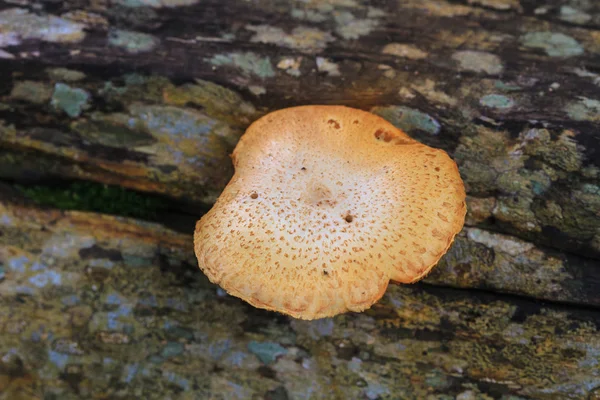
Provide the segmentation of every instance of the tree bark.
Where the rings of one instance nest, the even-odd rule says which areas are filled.
[[[0,283],[0,392],[3,399],[32,398],[183,398],[308,398],[316,393],[319,398],[345,399],[366,398],[475,398],[588,399],[597,397],[600,384],[597,365],[600,348],[600,311],[580,309],[505,295],[442,288],[424,284],[391,286],[382,301],[364,313],[351,313],[316,321],[300,321],[252,307],[212,286],[196,268],[190,236],[166,229],[160,225],[98,214],[50,210],[21,206],[5,199],[0,205],[0,265],[4,265]]]
[[[465,398],[599,398],[600,378],[597,373],[600,264],[600,7],[592,2],[505,0],[310,1],[116,0],[112,2],[0,2],[0,333],[0,398],[36,397],[165,398],[209,398],[220,391],[243,398],[304,398],[306,389],[333,398],[443,398],[443,394]],[[223,294],[201,278],[191,248],[192,223],[214,202],[234,172],[229,155],[249,124],[269,111],[302,104],[341,104],[375,112],[423,143],[446,150],[457,163],[469,194],[466,226],[446,256],[421,285],[391,288],[382,303],[368,312],[307,324],[253,309]],[[61,191],[62,186],[81,181],[107,184],[129,191],[129,209],[157,197],[168,204],[169,212],[152,218],[162,225],[105,215],[115,212],[113,197],[99,197],[94,207],[73,206],[87,193],[72,192],[65,208],[95,209],[103,214],[45,209],[32,187]],[[178,232],[164,228],[188,220]]]

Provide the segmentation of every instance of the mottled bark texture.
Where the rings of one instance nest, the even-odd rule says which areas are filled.
[[[517,399],[600,399],[600,345],[597,331],[600,315],[600,5],[588,0],[408,0],[404,1],[326,0],[258,1],[140,0],[37,2],[0,0],[0,181],[29,194],[27,187],[78,181],[105,183],[171,201],[167,224],[179,218],[193,221],[213,203],[233,173],[229,154],[249,123],[267,112],[287,106],[306,104],[343,104],[376,112],[424,143],[445,149],[457,162],[467,188],[469,210],[465,229],[423,285],[391,288],[381,304],[361,316],[352,314],[305,324],[255,309],[224,295],[202,278],[191,251],[190,223],[182,234],[154,224],[86,213],[54,211],[24,204],[17,190],[0,185],[0,398],[272,398],[314,398]],[[82,193],[73,193],[68,200],[77,202]]]
[[[363,314],[351,314],[311,322],[294,320],[255,308],[214,288],[196,268],[189,235],[166,230],[159,225],[88,213],[55,211],[19,206],[5,200],[0,207],[0,262],[3,266],[0,300],[0,350],[0,392],[3,399],[32,398],[104,398],[195,399],[306,398],[359,399],[364,398],[451,399],[531,398],[536,399],[585,399],[600,385],[598,370],[600,311],[581,310],[503,296],[420,285],[391,287],[382,302]]]

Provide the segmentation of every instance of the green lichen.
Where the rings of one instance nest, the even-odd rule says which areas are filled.
[[[493,194],[496,200],[491,213],[497,222],[503,224],[504,230],[537,243],[549,243],[551,236],[543,233],[544,228],[551,227],[571,238],[577,246],[592,246],[593,238],[600,230],[600,223],[594,213],[594,207],[600,203],[600,195],[583,191],[580,175],[585,157],[579,147],[576,134],[569,131],[553,132],[543,129],[529,129],[522,132],[516,141],[511,140],[507,132],[495,131],[479,127],[477,135],[464,135],[454,154],[468,190],[472,195],[489,196]],[[563,190],[567,178],[570,191]]]
[[[270,364],[274,362],[278,356],[284,355],[287,353],[287,349],[286,349],[277,343],[271,342],[260,342],[252,341],[248,343],[248,350],[257,356],[262,362],[266,364]]]
[[[36,39],[51,42],[59,42],[74,43],[79,42],[85,38],[85,25],[51,15],[39,15],[31,13],[26,9],[18,8],[10,8],[0,12],[0,47],[19,44],[21,40]]]
[[[486,107],[501,109],[506,109],[510,108],[514,106],[514,101],[508,97],[503,95],[497,94],[491,94],[483,96],[480,100],[480,104]]]
[[[494,87],[497,89],[502,90],[508,92],[521,90],[521,88],[519,85],[508,83],[503,82],[499,80],[498,80],[494,82]]]
[[[80,116],[84,109],[88,108],[90,99],[90,96],[88,92],[79,88],[73,88],[63,83],[56,83],[54,89],[54,91],[52,95],[51,104],[54,108],[62,110],[69,116],[73,118]]]
[[[147,219],[154,219],[159,212],[167,207],[167,202],[155,196],[145,195],[116,186],[112,186],[89,182],[75,182],[67,184],[47,186],[43,185],[14,185],[25,197],[39,205],[54,207],[63,210],[73,210],[88,211]]]
[[[493,54],[479,51],[460,51],[452,54],[452,59],[459,63],[459,69],[463,70],[477,72],[483,72],[489,74],[500,74],[503,70],[503,65],[499,57]]]
[[[169,153],[170,164],[177,165],[182,169],[182,164],[187,165],[204,164],[200,157],[206,154],[223,156],[228,150],[227,141],[232,141],[237,136],[231,128],[217,119],[195,110],[169,106],[150,106],[135,104],[130,107],[130,115],[135,119],[130,119],[128,123],[129,127],[141,129],[151,135],[157,141],[170,144],[166,150],[157,145],[156,154]]]
[[[123,398],[169,398],[187,400],[199,398],[310,398],[345,399],[381,398],[424,399],[515,399],[517,395],[530,398],[586,398],[596,388],[598,355],[600,351],[596,314],[507,296],[501,297],[420,285],[392,285],[375,308],[363,313],[350,313],[323,321],[294,321],[269,312],[257,310],[229,297],[224,297],[197,268],[189,233],[180,235],[156,225],[98,215],[42,212],[4,204],[0,208],[0,218],[11,216],[13,225],[3,227],[0,243],[0,260],[7,273],[1,285],[5,296],[0,296],[0,324],[7,334],[0,336],[0,375],[4,397],[19,399],[24,390],[41,398],[51,393],[62,399],[93,398],[116,394]],[[476,234],[474,244],[488,253],[482,264],[494,261],[487,246],[506,248],[514,254],[536,250],[511,245],[500,238]],[[45,272],[62,279],[44,287],[28,284],[28,277]],[[554,264],[554,260],[537,259],[531,267],[516,255],[519,267],[531,275],[544,261]],[[502,383],[482,386],[481,381]]]
[[[249,52],[243,53],[238,52],[234,53],[220,54],[214,56],[207,61],[216,66],[231,66],[239,68],[247,75],[253,75],[263,79],[266,78],[275,76],[275,71],[274,71],[269,57],[260,57],[255,53]]]
[[[52,68],[47,70],[48,75],[51,80],[57,81],[72,82],[76,82],[84,79],[85,75],[83,72],[75,70],[64,68]]]
[[[330,33],[322,31],[316,28],[302,26],[294,28],[288,35],[283,29],[266,25],[261,25],[255,26],[249,25],[245,28],[256,33],[250,40],[253,42],[272,44],[299,50],[308,53],[312,53],[319,52],[326,48],[327,44],[335,39]]]
[[[433,135],[436,135],[440,132],[441,126],[438,121],[429,115],[418,110],[403,106],[389,106],[385,107],[375,107],[370,111],[384,118],[397,127],[409,133],[419,130],[427,132]]]
[[[152,50],[157,46],[159,42],[158,38],[148,34],[144,33],[117,29],[109,31],[108,41],[110,45],[121,48],[130,53],[135,54]]]
[[[117,0],[116,3],[123,6],[133,8],[145,7],[160,8],[170,8],[188,6],[198,3],[199,0]]]
[[[153,76],[145,76],[137,74],[127,74],[114,81],[105,82],[103,87],[97,92],[109,102],[119,102],[124,106],[132,102],[144,100],[150,102],[162,102],[163,91],[172,84],[169,80],[163,77]]]
[[[293,18],[317,23],[326,21],[328,17],[326,15],[314,10],[307,9],[303,9],[291,8],[290,14]]]
[[[336,31],[339,35],[348,40],[357,39],[368,34],[379,25],[379,20],[371,18],[363,19],[355,17],[350,11],[340,11],[334,13],[334,19],[337,26]]]
[[[548,56],[555,57],[564,57],[564,58],[577,56],[583,54],[584,50],[580,43],[573,38],[562,33],[545,31],[541,32],[530,32],[523,35],[520,39],[521,43],[527,48],[540,49],[545,51]]]
[[[187,84],[180,86],[169,85],[164,91],[165,94],[163,98],[167,103],[182,106],[188,104],[192,104],[203,108],[206,113],[228,122],[230,124],[241,129],[245,129],[251,122],[259,116],[254,106],[250,103],[246,101],[237,93],[224,87],[208,81],[197,79],[194,84]]]
[[[43,104],[48,102],[52,95],[52,87],[46,83],[33,81],[20,81],[15,83],[10,95],[13,99],[25,101],[36,104]]]
[[[73,130],[81,135],[81,137],[92,143],[119,148],[133,148],[141,146],[147,146],[155,143],[154,138],[149,134],[130,126],[130,116],[126,114],[113,114],[93,113],[89,119],[76,121],[71,126]]]
[[[114,78],[108,82],[86,81],[85,90],[94,90],[94,100],[99,97],[103,111],[95,107],[86,112],[74,107],[69,113],[80,116],[70,122],[64,121],[70,129],[42,131],[53,137],[49,142],[40,137],[19,136],[11,129],[3,138],[12,138],[25,148],[35,148],[42,143],[47,144],[44,158],[35,152],[0,152],[0,177],[18,180],[27,179],[27,175],[36,177],[67,176],[73,179],[91,180],[112,184],[118,180],[121,185],[136,190],[158,193],[198,203],[213,204],[234,171],[229,156],[239,138],[249,124],[261,115],[250,102],[246,101],[236,92],[214,83],[200,80],[176,86],[164,77],[130,74]],[[71,98],[64,99],[59,95],[61,89],[74,96],[62,82],[53,103],[61,114],[68,105],[81,104]],[[81,162],[87,164],[90,168],[80,169]]]
[[[585,120],[595,122],[600,121],[600,101],[592,99],[585,97],[580,97],[579,101],[568,104],[565,109],[567,113],[570,118],[579,121],[583,121]]]
[[[563,5],[560,9],[560,19],[571,23],[578,24],[582,25],[588,23],[592,18],[592,16],[578,9],[572,7],[568,5]]]

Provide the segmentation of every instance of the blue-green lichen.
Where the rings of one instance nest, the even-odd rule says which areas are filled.
[[[520,38],[522,45],[528,48],[541,49],[545,51],[548,56],[555,57],[571,57],[580,55],[584,53],[584,50],[578,41],[571,37],[561,33],[546,31],[541,32],[531,32],[527,33]]]
[[[39,15],[31,13],[26,9],[18,8],[12,8],[0,12],[0,47],[11,45],[18,45],[21,40],[32,39],[36,39],[51,42],[64,42],[73,43],[78,42],[84,39],[85,35],[84,29],[86,25],[51,15]]]
[[[278,356],[285,355],[288,350],[277,343],[271,342],[262,342],[252,341],[248,343],[248,350],[257,356],[262,362],[266,364],[270,364],[274,362]]]
[[[89,93],[82,89],[78,88],[73,88],[63,83],[56,83],[54,89],[54,91],[52,95],[51,104],[54,108],[62,110],[69,116],[73,118],[79,117],[83,110],[87,108],[90,97]]]
[[[595,122],[600,121],[600,101],[594,99],[590,99],[585,97],[581,97],[579,101],[571,103],[566,107],[566,112],[570,118],[578,121],[582,121],[586,120]]]
[[[514,105],[514,101],[508,97],[500,94],[490,94],[483,96],[480,100],[480,104],[486,107],[502,109],[506,109],[510,108]]]
[[[498,80],[494,82],[494,87],[497,89],[509,92],[521,90],[521,87],[515,84],[508,83]]]
[[[165,359],[171,358],[174,357],[181,355],[184,351],[184,345],[178,342],[168,342],[162,350],[161,353],[161,357]]]
[[[110,45],[121,48],[130,53],[137,53],[149,51],[158,45],[159,41],[156,37],[145,33],[131,31],[125,30],[115,29],[110,31],[108,37],[108,41]]]
[[[233,66],[238,68],[248,75],[254,75],[260,78],[275,77],[275,71],[274,71],[269,57],[261,57],[254,53],[250,52],[240,53],[239,51],[234,53],[218,54],[209,59],[210,63],[216,66]]]
[[[440,132],[441,126],[437,120],[427,114],[415,109],[403,106],[388,106],[386,107],[374,107],[371,111],[387,120],[397,127],[409,133],[420,130],[431,134],[436,135]]]
[[[564,21],[576,24],[585,24],[591,20],[592,16],[578,9],[572,7],[568,5],[563,5],[560,9],[560,19]]]

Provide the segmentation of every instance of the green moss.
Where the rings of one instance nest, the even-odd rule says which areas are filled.
[[[74,182],[63,186],[31,185],[14,185],[26,197],[39,205],[55,207],[64,210],[73,210],[88,211],[147,219],[154,219],[158,212],[167,208],[166,200],[151,196],[141,194],[121,187],[89,182]]]

